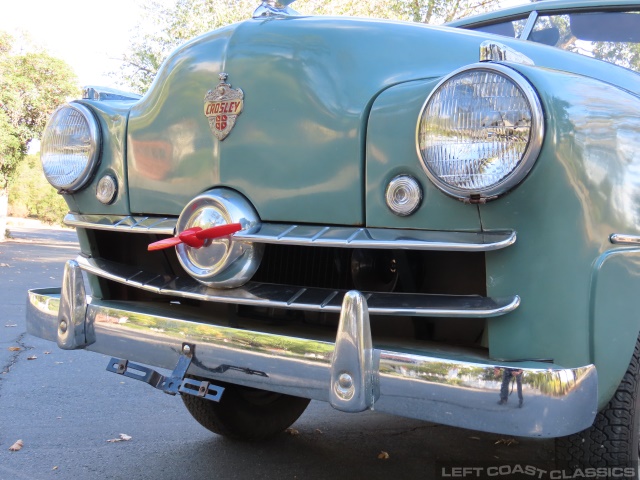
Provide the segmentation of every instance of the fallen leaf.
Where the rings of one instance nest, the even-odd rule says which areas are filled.
[[[10,267],[10,265],[6,263],[0,263],[0,267]]]
[[[507,446],[516,445],[520,443],[516,440],[512,438],[509,439],[500,439],[494,443],[496,444],[494,445],[503,444]]]
[[[9,328],[13,327],[17,327],[19,325],[15,324],[5,324],[5,327]]]
[[[33,360],[37,359],[37,356],[33,355],[28,357],[27,356],[27,360]]]
[[[378,459],[382,459],[384,460],[389,459],[390,456],[388,452],[384,451],[381,451],[377,456]]]
[[[52,353],[49,351],[46,351],[42,352],[46,355],[48,355]]]
[[[132,439],[132,437],[126,434],[121,433],[118,438],[110,439],[106,440],[108,441],[106,442],[113,443],[124,441],[128,441]]]
[[[10,448],[9,446],[9,451],[18,451],[22,449],[23,447],[23,442],[20,438],[20,440],[17,440]]]
[[[323,431],[319,429],[315,429],[315,433],[322,434],[323,434]]]
[[[55,466],[51,469],[54,470],[58,470],[58,466]]]
[[[11,351],[19,351],[22,349],[19,347],[9,347],[8,350]]]
[[[469,437],[470,439],[477,440],[482,440],[478,437],[473,436]]]
[[[295,436],[299,435],[299,431],[293,428],[288,428],[284,431],[290,435]]]

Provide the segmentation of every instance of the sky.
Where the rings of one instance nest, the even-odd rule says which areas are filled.
[[[141,12],[138,0],[0,0],[0,29],[9,32],[21,43],[20,37],[28,38],[34,45],[45,48],[51,55],[65,60],[73,69],[77,76],[80,85],[96,85],[120,88],[115,79],[108,76],[108,72],[117,72],[121,63],[119,59],[126,50],[131,36],[131,31],[139,19]]]

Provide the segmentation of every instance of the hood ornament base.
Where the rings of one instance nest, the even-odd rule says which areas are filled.
[[[287,6],[296,0],[282,0],[278,1],[274,0],[264,0],[260,6],[255,10],[252,17],[255,19],[265,18],[280,17],[297,16],[300,14]]]

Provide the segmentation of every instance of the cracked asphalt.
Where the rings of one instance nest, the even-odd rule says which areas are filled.
[[[12,228],[12,239],[0,245],[0,480],[27,479],[175,479],[192,478],[233,479],[425,479],[451,477],[453,467],[480,467],[521,464],[543,469],[551,468],[553,441],[517,438],[513,444],[508,437],[469,431],[371,412],[352,414],[338,412],[322,402],[313,402],[294,427],[296,434],[284,433],[268,443],[246,444],[230,441],[208,432],[190,417],[179,398],[166,395],[142,383],[106,372],[107,356],[83,351],[61,351],[56,345],[25,333],[25,302],[27,288],[60,286],[64,261],[75,256],[79,251],[72,231],[31,228]],[[131,435],[130,442],[107,443],[121,433]],[[20,451],[10,453],[9,448],[19,438],[25,445]],[[388,452],[388,459],[377,458],[381,452]],[[518,478],[509,474],[498,478]]]

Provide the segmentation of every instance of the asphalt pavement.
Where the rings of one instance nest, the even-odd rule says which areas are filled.
[[[238,443],[212,434],[193,420],[178,398],[164,394],[140,382],[106,372],[107,356],[84,351],[62,351],[53,343],[25,334],[25,304],[27,288],[60,286],[64,261],[78,254],[74,231],[31,226],[11,227],[9,240],[0,245],[0,480],[27,479],[257,479],[423,479],[456,477],[454,468],[473,468],[510,465],[532,466],[544,470],[552,468],[553,441],[502,436],[459,429],[372,412],[348,414],[333,410],[329,405],[314,401],[290,431],[266,443]],[[17,440],[22,440],[24,446],[18,451],[8,451]],[[121,434],[131,436],[128,441],[108,442]],[[504,474],[496,478],[518,478]]]

